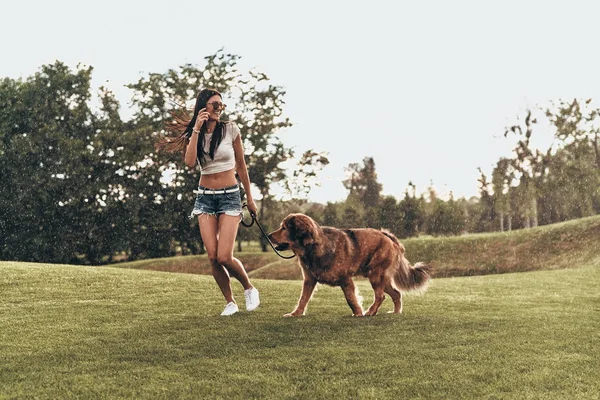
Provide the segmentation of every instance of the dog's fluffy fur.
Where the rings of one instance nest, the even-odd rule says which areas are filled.
[[[291,249],[297,256],[303,272],[304,281],[301,295],[295,310],[285,316],[298,316],[303,315],[317,283],[323,283],[334,286],[340,286],[352,311],[355,316],[376,315],[387,293],[394,301],[394,313],[402,313],[402,291],[424,290],[430,278],[428,266],[420,262],[412,267],[404,256],[405,248],[393,234],[384,230],[368,229],[339,229],[331,227],[321,227],[311,218],[303,214],[289,214],[282,222],[280,228],[268,235],[278,250]],[[365,314],[359,301],[352,276],[361,275],[368,278],[374,290],[374,301]]]

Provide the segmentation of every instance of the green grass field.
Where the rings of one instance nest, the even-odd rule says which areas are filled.
[[[263,305],[253,313],[242,312],[231,317],[219,317],[224,302],[211,276],[101,267],[86,267],[0,262],[0,399],[25,398],[192,398],[346,399],[350,398],[497,399],[600,399],[600,256],[573,269],[434,279],[424,296],[406,295],[404,314],[353,319],[339,288],[319,286],[305,317],[293,320],[281,316],[294,308],[300,289],[300,281],[253,280],[261,292]],[[367,306],[371,299],[371,290],[363,280],[359,284]],[[243,303],[242,288],[237,282],[234,287],[239,302]],[[385,300],[382,312],[391,309],[391,300]]]

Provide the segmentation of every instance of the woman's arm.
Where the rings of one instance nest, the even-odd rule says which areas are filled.
[[[241,135],[238,134],[233,142],[233,146],[235,154],[236,166],[236,171],[244,188],[246,194],[247,200],[248,208],[250,212],[256,215],[257,213],[257,208],[252,196],[250,182],[246,164],[245,162],[243,145],[242,144]]]
[[[197,147],[199,134],[197,131],[193,131],[190,139],[186,149],[185,158],[185,163],[188,167],[192,168],[196,165],[197,159]]]
[[[201,127],[208,118],[208,113],[205,108],[199,110],[195,124],[192,130],[192,134],[189,142],[186,149],[185,158],[185,162],[188,167],[192,168],[196,165],[197,159],[197,152],[198,138]]]

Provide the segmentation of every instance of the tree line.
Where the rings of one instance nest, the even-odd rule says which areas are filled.
[[[417,236],[421,234],[438,235],[456,235],[468,232],[488,232],[527,228],[600,214],[600,109],[593,108],[591,99],[584,101],[574,99],[568,102],[560,101],[543,109],[527,110],[522,122],[506,128],[504,136],[515,140],[512,156],[499,159],[492,170],[491,179],[479,168],[479,197],[455,199],[451,192],[448,200],[441,200],[432,185],[418,196],[415,185],[411,182],[402,199],[391,196],[381,196],[382,186],[377,180],[375,161],[372,157],[366,157],[361,164],[350,164],[347,169],[348,179],[343,182],[349,194],[345,201],[312,208],[313,214],[326,224],[345,227],[360,226],[378,228],[383,226],[401,237]],[[546,118],[554,130],[554,143],[544,151],[534,148],[531,143],[539,117]]]
[[[108,87],[101,87],[94,97],[91,88],[92,67],[78,66],[74,71],[59,61],[43,67],[28,79],[0,79],[0,259],[97,265],[124,259],[133,260],[203,252],[196,221],[189,218],[198,176],[185,168],[179,154],[156,153],[154,147],[172,113],[188,106],[200,87],[212,87],[225,94],[227,106],[225,118],[237,122],[243,138],[250,178],[260,193],[261,222],[267,229],[274,228],[287,212],[303,211],[327,226],[387,228],[402,238],[422,234],[441,235],[523,228],[600,213],[600,157],[598,151],[598,110],[593,109],[590,102],[561,102],[544,111],[556,129],[557,145],[543,153],[531,148],[530,141],[536,121],[529,112],[523,124],[507,128],[505,135],[517,138],[514,157],[499,160],[490,179],[481,172],[479,198],[440,200],[433,187],[420,195],[411,182],[402,199],[381,195],[382,187],[377,178],[374,159],[368,157],[347,167],[348,178],[344,183],[349,195],[344,202],[318,204],[305,201],[318,173],[328,162],[326,154],[315,148],[298,155],[281,140],[291,122],[283,114],[285,91],[259,70],[239,71],[238,56],[220,51],[205,58],[205,65],[199,67],[188,64],[164,73],[151,73],[126,86],[134,93],[131,100],[132,118],[124,122],[120,115],[120,104]],[[295,201],[276,201],[271,192],[275,184],[284,184]],[[240,248],[244,240],[262,240],[257,230],[241,229],[238,238]],[[285,160],[295,160],[297,167],[290,173],[280,167]]]

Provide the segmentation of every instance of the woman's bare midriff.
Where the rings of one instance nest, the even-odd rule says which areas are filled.
[[[232,186],[237,184],[237,180],[235,174],[235,168],[230,170],[221,172],[213,174],[201,175],[199,185],[206,188],[215,189],[220,189]]]

